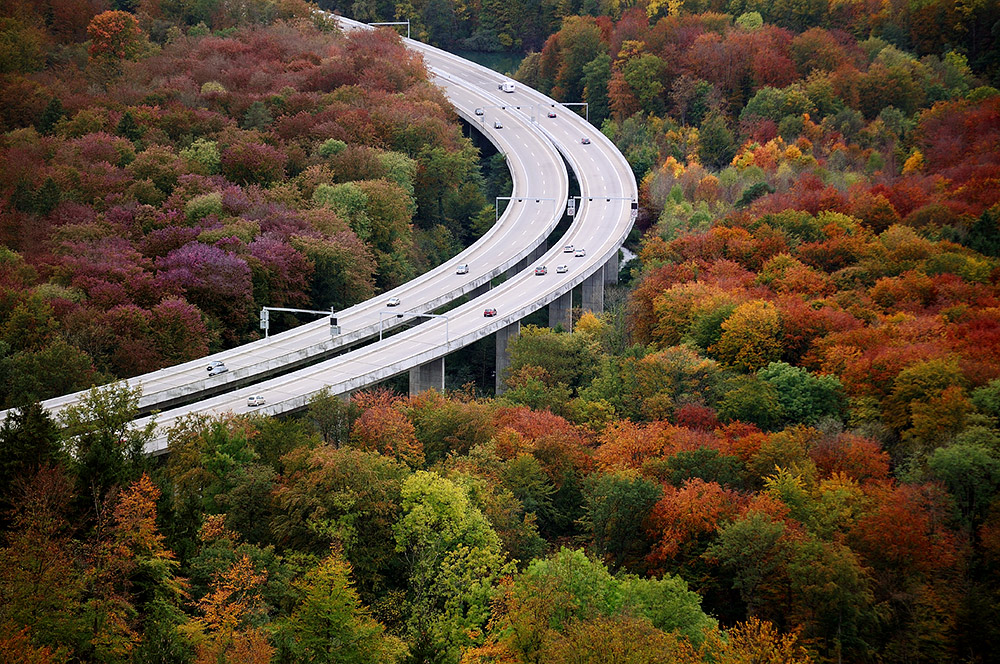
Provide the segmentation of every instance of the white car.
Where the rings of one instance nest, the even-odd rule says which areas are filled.
[[[562,265],[558,265],[556,268],[556,272],[559,273],[564,273],[568,272],[568,266],[564,264]]]
[[[386,306],[391,307],[395,307],[400,305],[401,301],[399,297],[392,297],[386,302]]]
[[[495,121],[493,125],[495,129],[502,129],[503,127],[502,123],[499,121]]]
[[[585,257],[586,255],[586,250],[581,248],[576,250],[574,256],[577,257]]]
[[[257,407],[265,405],[266,402],[264,397],[258,395],[248,397],[247,402],[248,407]]]
[[[574,245],[572,244],[568,244],[563,247],[563,253],[573,253],[574,249]]]
[[[484,109],[482,108],[476,108],[475,111],[475,115],[478,116],[483,116],[484,114]]]
[[[208,375],[211,376],[219,375],[220,374],[225,373],[229,370],[221,361],[214,361],[208,368]]]
[[[462,264],[457,266],[456,270],[456,274],[469,274],[469,264]]]

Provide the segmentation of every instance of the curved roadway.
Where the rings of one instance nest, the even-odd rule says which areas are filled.
[[[491,70],[469,63],[468,79],[446,73],[436,77],[459,114],[476,125],[506,157],[513,181],[512,200],[495,225],[477,242],[438,267],[394,289],[336,313],[341,333],[331,337],[329,316],[245,345],[126,380],[129,387],[142,389],[139,407],[144,411],[167,407],[200,394],[218,393],[333,353],[338,349],[377,336],[383,324],[386,330],[406,321],[385,314],[400,311],[426,313],[489,284],[491,280],[514,267],[542,243],[560,221],[569,192],[568,175],[563,160],[550,141],[528,117],[500,108],[512,100],[496,88],[505,78]],[[42,405],[52,414],[79,402],[88,392],[83,391],[45,401]],[[208,376],[206,366],[213,361],[223,361],[230,371],[216,376]],[[397,296],[402,304],[396,309],[386,309],[386,301]],[[469,264],[468,274],[456,275],[457,265]],[[453,68],[447,55],[439,51],[437,59]],[[503,129],[493,128],[493,120],[501,120]],[[476,108],[485,109],[482,116],[475,115]],[[0,411],[1,420],[7,413]]]
[[[517,124],[538,127],[562,153],[579,180],[583,202],[562,242],[586,249],[586,257],[572,257],[557,246],[496,288],[448,312],[447,319],[436,318],[378,342],[297,371],[157,415],[159,435],[146,450],[153,453],[164,451],[167,443],[164,430],[188,415],[256,412],[273,415],[304,409],[311,397],[326,387],[335,395],[362,388],[441,357],[454,350],[498,331],[553,301],[599,271],[617,252],[633,224],[632,204],[638,194],[635,179],[625,158],[605,136],[575,113],[537,92],[518,84],[514,93],[501,93],[505,116],[503,133]],[[494,97],[498,78],[496,74],[432,47],[409,41],[408,46],[419,49],[451,96],[459,81],[463,90],[476,90]],[[263,408],[248,408],[247,397],[261,394],[268,402]],[[460,97],[451,98],[467,118],[469,109]],[[535,276],[533,268],[544,264],[550,269],[546,276]],[[555,274],[554,265],[565,262],[570,268],[567,273]],[[483,317],[487,307],[499,310],[496,317]],[[548,108],[555,108],[556,119],[545,116]],[[527,255],[522,246],[517,255]]]

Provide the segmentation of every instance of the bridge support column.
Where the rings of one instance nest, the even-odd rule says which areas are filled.
[[[531,256],[529,255],[521,260],[511,268],[507,270],[506,275],[507,278],[510,278],[522,271],[526,268],[531,260]]]
[[[497,395],[503,394],[504,388],[504,380],[506,372],[510,365],[510,357],[508,353],[508,346],[511,340],[515,339],[518,335],[520,331],[520,321],[516,321],[509,325],[498,330],[495,335],[496,341],[496,351],[495,390]]]
[[[506,276],[509,278],[522,271],[527,268],[529,264],[535,261],[543,255],[544,255],[547,250],[547,243],[543,241],[543,242],[524,258],[513,267],[506,272]]]
[[[604,284],[617,284],[619,277],[619,255],[617,250],[605,265],[603,269],[604,275]]]
[[[444,392],[444,356],[410,370],[409,385],[409,392],[412,397],[426,390],[433,389]]]
[[[549,319],[549,327],[554,329],[561,325],[564,331],[569,332],[572,330],[572,290],[571,290],[549,303],[548,307]]]
[[[533,251],[529,258],[529,261],[532,262],[542,257],[546,253],[548,249],[546,241],[542,241]]]
[[[477,287],[471,291],[468,295],[469,299],[474,299],[488,292],[491,288],[491,283],[492,282],[488,281],[483,284]]]
[[[582,284],[582,309],[597,314],[603,313],[604,307],[604,277],[602,268],[589,277],[584,280]]]

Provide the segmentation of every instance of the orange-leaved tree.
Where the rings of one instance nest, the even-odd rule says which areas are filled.
[[[268,664],[274,651],[264,631],[258,626],[266,607],[261,590],[267,579],[267,570],[258,571],[249,556],[243,555],[228,568],[217,574],[212,583],[211,590],[198,604],[205,616],[195,621],[191,634],[197,652],[196,663],[201,664]]]
[[[89,51],[91,58],[103,58],[121,60],[137,56],[145,39],[137,19],[132,14],[123,11],[113,10],[96,15],[86,29],[91,40]]]

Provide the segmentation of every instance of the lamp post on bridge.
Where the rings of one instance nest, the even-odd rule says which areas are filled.
[[[270,307],[264,306],[260,312],[260,329],[265,330],[265,338],[269,338],[269,326],[270,312],[304,313],[330,317],[330,330],[331,336],[335,336],[341,333],[341,329],[332,306],[329,311],[317,310],[311,310],[292,308]]]
[[[410,39],[410,20],[405,21],[389,22],[378,22],[368,23],[368,25],[373,26],[385,26],[406,25],[407,29],[407,39]]]
[[[503,200],[520,202],[524,202],[532,200],[536,203],[543,201],[548,201],[555,204],[557,199],[549,197],[520,196],[516,197],[504,196],[497,196],[495,206],[495,222],[498,221],[500,215],[499,210],[499,201]]]

